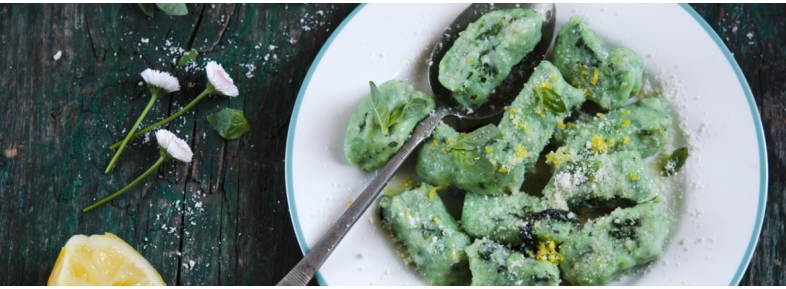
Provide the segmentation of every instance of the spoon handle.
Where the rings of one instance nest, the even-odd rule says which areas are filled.
[[[374,202],[379,193],[404,161],[417,147],[422,142],[431,135],[437,124],[446,114],[443,110],[438,110],[419,123],[411,136],[400,149],[356,199],[351,205],[320,240],[316,243],[298,264],[279,282],[276,286],[305,286],[312,278],[337,245],[370,205]]]

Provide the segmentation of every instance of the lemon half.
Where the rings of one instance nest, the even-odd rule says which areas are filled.
[[[165,286],[166,284],[152,265],[132,247],[118,237],[110,233],[103,235],[93,235],[89,237],[84,235],[76,235],[70,238],[59,254],[47,284],[48,286],[59,285],[73,286],[96,285],[111,286],[130,285]]]

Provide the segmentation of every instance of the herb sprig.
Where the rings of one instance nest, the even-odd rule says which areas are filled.
[[[413,98],[403,105],[396,107],[390,112],[388,100],[384,97],[382,95],[373,81],[369,81],[371,93],[370,94],[370,99],[375,117],[382,130],[384,136],[389,135],[389,129],[400,120],[411,118],[424,110],[428,105],[427,100],[417,97]]]

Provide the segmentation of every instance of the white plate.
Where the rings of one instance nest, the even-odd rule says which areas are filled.
[[[734,59],[715,33],[698,14],[686,5],[570,5],[557,5],[557,31],[573,15],[583,16],[595,31],[610,45],[628,47],[644,57],[647,75],[665,85],[678,121],[691,146],[691,155],[685,168],[685,179],[673,183],[668,193],[676,220],[672,227],[672,236],[661,259],[650,266],[616,282],[620,284],[655,285],[736,285],[745,271],[758,239],[766,201],[767,167],[762,129],[755,102],[745,79]],[[426,64],[431,48],[443,30],[467,5],[369,5],[360,6],[348,16],[324,45],[311,67],[302,86],[293,112],[287,140],[286,173],[289,207],[297,237],[304,252],[319,239],[347,207],[347,203],[359,194],[375,174],[363,172],[346,161],[342,147],[345,129],[351,114],[368,91],[368,80],[379,83],[396,78],[415,85],[417,89],[430,93],[425,78]],[[349,233],[321,269],[317,277],[322,285],[424,285],[423,280],[396,255],[396,250],[375,219],[377,209],[375,204]],[[675,146],[686,140],[677,136]]]

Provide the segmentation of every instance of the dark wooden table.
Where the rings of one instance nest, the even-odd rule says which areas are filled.
[[[136,4],[104,5],[0,5],[0,150],[0,285],[44,285],[61,248],[72,235],[111,232],[121,237],[152,262],[169,285],[274,285],[302,256],[291,224],[285,192],[284,159],[287,128],[298,90],[311,64],[324,42],[356,5],[339,4],[281,5],[188,4],[189,15],[170,18],[159,11],[153,19],[145,16]],[[770,179],[766,214],[760,241],[741,285],[786,285],[786,196],[786,60],[786,5],[699,4],[693,6],[720,35],[744,71],[761,113],[767,143]],[[170,162],[123,196],[89,213],[80,211],[94,200],[115,192],[147,169],[158,157],[154,138],[145,143],[142,138],[132,141],[112,173],[102,173],[113,155],[106,147],[122,138],[151,97],[139,74],[146,67],[171,72],[181,80],[182,90],[159,99],[147,117],[144,126],[177,111],[205,87],[204,71],[187,70],[171,63],[185,50],[198,49],[200,65],[211,59],[222,63],[241,90],[239,98],[210,97],[166,127],[188,141],[195,153],[192,164]],[[205,116],[227,107],[244,110],[253,130],[238,140],[225,141],[209,126]],[[63,54],[59,60],[52,59],[59,50]]]

